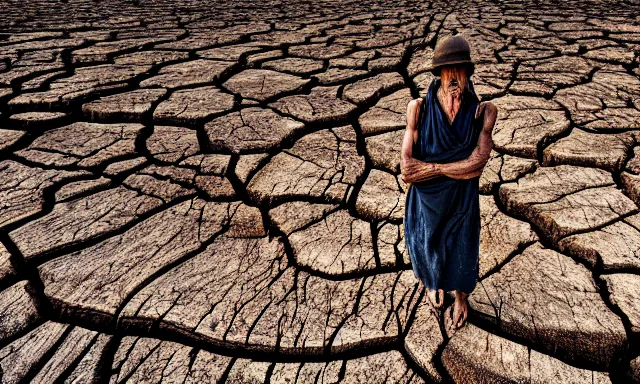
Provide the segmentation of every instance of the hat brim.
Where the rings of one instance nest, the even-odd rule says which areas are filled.
[[[452,61],[436,65],[435,66],[433,65],[427,68],[427,71],[431,71],[434,75],[438,76],[442,67],[449,65],[462,64],[462,63],[467,64],[468,64],[473,67],[475,67],[475,63],[473,61],[465,60],[455,60],[457,61]]]

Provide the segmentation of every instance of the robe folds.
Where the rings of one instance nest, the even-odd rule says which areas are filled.
[[[453,179],[443,174],[434,178],[410,184],[406,196],[404,218],[404,232],[405,242],[415,276],[429,289],[442,289],[446,292],[454,290],[471,293],[476,286],[478,271],[480,236],[479,176],[463,180]],[[441,78],[437,77],[432,81],[421,105],[417,127],[418,137],[412,148],[412,157],[425,162],[447,163],[468,158],[477,145],[482,128],[482,116],[475,120],[476,109],[480,102],[474,90],[471,81],[463,96],[461,106],[452,123],[449,123],[446,113],[438,101],[437,92],[441,84]]]

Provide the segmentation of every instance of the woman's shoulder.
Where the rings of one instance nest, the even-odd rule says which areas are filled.
[[[419,109],[424,99],[423,97],[419,97],[411,100],[408,103],[408,110],[417,109]]]
[[[497,106],[493,103],[490,101],[483,101],[479,103],[478,104],[476,109],[475,118],[477,119],[486,111],[490,113],[496,113],[497,111]]]

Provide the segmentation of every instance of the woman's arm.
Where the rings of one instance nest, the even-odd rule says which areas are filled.
[[[433,163],[426,163],[418,160],[412,157],[412,147],[418,137],[418,129],[417,127],[422,99],[418,98],[410,101],[407,107],[407,123],[405,133],[402,144],[401,155],[401,172],[403,181],[408,184],[415,181],[424,180],[439,176],[440,174]]]
[[[414,159],[408,164],[406,174],[403,172],[403,180],[408,183],[422,181],[440,175],[444,175],[456,179],[467,179],[479,176],[482,174],[484,167],[488,161],[493,146],[492,137],[492,132],[497,116],[497,107],[491,102],[481,103],[478,111],[478,115],[482,114],[482,109],[485,109],[482,132],[480,134],[477,146],[468,158],[457,161],[448,163],[430,163],[424,162]]]
[[[480,134],[477,146],[468,158],[450,163],[437,164],[437,166],[444,175],[456,179],[467,179],[479,176],[482,174],[484,167],[489,160],[491,151],[493,147],[492,137],[492,133],[497,116],[497,108],[493,103],[488,102],[481,104],[479,112],[481,114],[484,107],[485,111],[483,122],[483,128]]]

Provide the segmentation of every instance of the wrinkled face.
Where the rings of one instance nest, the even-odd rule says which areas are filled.
[[[461,89],[460,85],[456,79],[452,77],[447,82],[443,82],[443,85],[446,92],[454,97],[458,97],[461,93]]]
[[[453,66],[446,66],[441,69],[440,75],[442,82],[442,87],[445,92],[452,97],[456,98],[460,98],[467,83],[466,66],[455,65]]]

